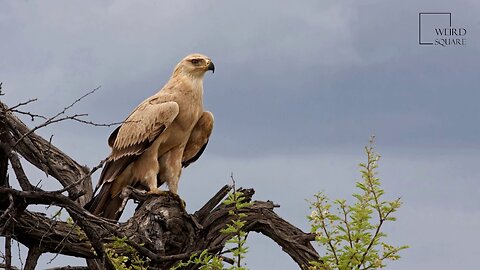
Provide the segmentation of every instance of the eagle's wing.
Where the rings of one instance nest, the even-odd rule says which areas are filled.
[[[165,129],[167,129],[179,113],[179,107],[177,103],[172,101],[166,102],[159,102],[157,99],[153,98],[147,100],[138,106],[130,115],[121,126],[112,133],[109,139],[109,144],[112,148],[112,152],[108,158],[99,180],[98,185],[108,182],[113,181],[137,156],[142,154]]]
[[[208,112],[204,112],[194,127],[192,131],[188,141],[185,147],[182,160],[182,166],[185,167],[194,162],[201,156],[206,147],[213,128],[214,119],[212,113],[207,111]]]
[[[126,186],[131,179],[124,179],[121,181],[115,181],[134,160],[146,150],[165,129],[167,129],[179,113],[179,107],[177,103],[172,101],[168,102],[161,102],[154,98],[150,98],[139,105],[130,115],[121,126],[112,133],[108,140],[109,144],[112,148],[112,152],[107,159],[101,174],[97,188],[102,185],[101,191],[84,207],[91,212],[98,215],[100,214],[107,218],[118,220],[121,214],[120,208],[122,203],[121,198],[111,193],[113,192],[116,194]]]

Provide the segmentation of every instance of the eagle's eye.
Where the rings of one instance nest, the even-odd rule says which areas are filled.
[[[192,58],[191,63],[195,65],[199,64],[200,60],[198,59],[193,59]]]

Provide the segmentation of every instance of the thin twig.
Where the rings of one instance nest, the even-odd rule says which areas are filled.
[[[105,160],[102,160],[98,165],[92,168],[88,174],[78,180],[67,186],[59,190],[53,191],[51,192],[55,193],[59,193],[59,194],[69,190],[69,189],[74,187],[90,177],[91,175],[99,169],[103,167]]]
[[[44,116],[36,114],[29,112],[22,111],[18,110],[13,110],[9,109],[10,112],[14,112],[20,114],[29,116],[31,119],[32,122],[33,120],[34,122],[35,118],[40,118],[45,120],[48,119]]]
[[[22,258],[21,253],[22,253],[20,249],[20,244],[17,240],[16,242],[18,251],[18,258],[20,262],[20,269],[24,269],[23,259]]]
[[[29,99],[28,101],[22,102],[12,107],[7,109],[6,111],[13,112],[29,116],[33,122],[35,119],[36,118],[40,118],[45,120],[48,119],[44,116],[28,112],[23,111],[16,109],[22,106],[24,106],[30,103],[37,101],[37,98],[33,99]]]
[[[35,186],[36,187],[34,188],[41,189],[41,186],[40,185],[43,180],[41,179],[40,179]]]
[[[28,132],[22,135],[17,141],[14,145],[14,147],[21,141],[26,137],[37,130],[50,124],[69,119],[72,119],[83,116],[85,116],[88,114],[76,114],[72,116],[62,117],[64,118],[57,119],[57,117],[66,113],[66,111],[73,107],[74,105],[86,97],[92,94],[98,90],[102,86],[98,86],[98,87],[83,95],[79,98],[74,101],[74,102],[67,106],[61,111],[45,121],[45,122],[35,127]]]
[[[9,201],[10,203],[8,207],[0,217],[0,224],[5,224],[0,230],[0,234],[3,234],[4,230],[6,230],[6,228],[9,222],[3,220],[10,214],[14,207],[14,202],[12,194],[8,194]],[[9,217],[8,217],[7,220],[11,218]]]
[[[11,111],[17,109],[19,107],[24,106],[30,103],[34,102],[38,100],[37,98],[33,98],[35,99],[30,99],[24,102],[21,102],[14,106],[8,109],[7,110],[7,111]]]
[[[233,173],[232,171],[230,177],[232,182],[232,186],[233,192],[236,192],[236,184],[233,174]]]
[[[109,124],[103,123],[97,123],[90,121],[83,120],[78,118],[74,118],[70,119],[75,121],[93,126],[100,127],[109,127],[122,124],[126,122],[123,121],[121,122],[107,123]]]

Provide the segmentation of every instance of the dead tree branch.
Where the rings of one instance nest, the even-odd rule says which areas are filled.
[[[81,205],[86,204],[91,198],[93,194],[92,184],[89,175],[90,170],[86,167],[79,164],[48,141],[37,135],[33,132],[18,118],[9,111],[6,105],[0,102],[0,140],[9,146],[11,151],[13,147],[19,154],[36,167],[58,180],[64,188],[71,185],[81,178],[85,180],[81,183],[73,186],[68,190],[69,196],[76,199]]]
[[[35,269],[39,256],[46,252],[68,255],[87,259],[88,266],[53,268],[51,269],[115,269],[107,254],[108,246],[116,239],[121,238],[143,258],[148,258],[149,269],[167,269],[181,260],[187,259],[192,255],[206,250],[210,253],[223,256],[227,240],[232,236],[221,231],[234,219],[229,213],[234,207],[221,203],[232,189],[229,185],[223,187],[197,211],[193,214],[188,214],[174,195],[161,196],[149,195],[128,187],[122,194],[139,202],[134,216],[124,223],[118,223],[93,215],[81,207],[92,198],[92,187],[91,174],[102,166],[102,162],[91,170],[79,164],[42,137],[36,135],[34,131],[43,126],[30,129],[0,101],[0,236],[15,240],[29,248],[25,269]],[[310,261],[318,260],[318,254],[310,243],[316,237],[302,231],[280,217],[273,210],[279,206],[270,201],[253,201],[254,189],[241,189],[247,201],[252,201],[252,205],[238,210],[246,215],[244,228],[246,232],[258,232],[270,238],[303,269],[307,268]],[[63,188],[55,191],[44,191],[32,185],[22,166],[19,155],[48,175],[52,176],[62,184]],[[27,210],[28,205],[53,205],[65,209],[74,222],[65,222],[50,218],[44,214]],[[15,190],[8,185],[7,168],[9,161],[22,190]],[[11,266],[11,246],[5,245],[5,267]],[[60,113],[44,122],[53,123],[79,100],[78,99]],[[128,255],[131,251],[119,248],[115,253]],[[14,108],[20,107],[33,101],[29,101]]]

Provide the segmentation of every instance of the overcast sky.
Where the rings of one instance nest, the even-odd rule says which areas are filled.
[[[216,67],[215,74],[207,73],[204,84],[206,108],[215,114],[214,133],[202,158],[183,172],[179,192],[191,212],[195,211],[234,175],[239,185],[256,189],[255,199],[273,201],[281,205],[278,214],[305,230],[309,229],[305,216],[309,214],[307,200],[317,191],[323,191],[332,198],[349,198],[360,175],[357,164],[364,161],[363,148],[372,133],[377,136],[377,150],[382,156],[379,171],[388,198],[401,197],[404,204],[397,214],[398,222],[385,225],[391,244],[412,246],[401,253],[402,260],[389,263],[388,269],[474,269],[478,266],[480,215],[480,127],[479,123],[480,79],[480,0],[332,1],[177,1],[169,3],[162,1],[0,1],[0,79],[6,94],[1,100],[10,105],[32,98],[39,99],[27,109],[40,114],[53,115],[74,100],[97,86],[102,88],[78,104],[72,112],[89,113],[88,120],[106,123],[122,121],[137,104],[160,89],[169,77],[176,63],[187,54],[199,52],[211,57]],[[39,131],[44,136],[54,135],[53,143],[84,165],[92,167],[109,154],[106,141],[113,128],[102,128],[62,122]],[[418,41],[418,12],[439,12],[452,12],[452,26],[467,29],[466,46],[419,46]],[[247,261],[249,269],[296,269],[296,265],[275,243],[262,236],[250,235]],[[64,256],[47,265],[53,255],[43,255],[40,268],[82,263]],[[30,176],[39,180],[43,175],[30,168]],[[438,27],[444,22],[437,18],[427,22]],[[53,187],[51,179],[44,179],[44,188]],[[427,37],[432,37],[433,29],[427,29]]]

